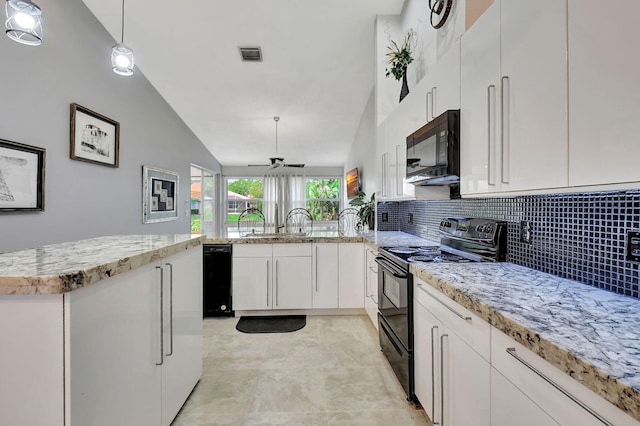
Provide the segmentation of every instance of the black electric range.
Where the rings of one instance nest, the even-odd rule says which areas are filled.
[[[507,230],[507,222],[489,219],[475,218],[447,218],[442,220],[439,227],[441,239],[440,245],[418,246],[399,246],[381,247],[376,261],[378,265],[378,311],[379,335],[381,349],[406,392],[408,400],[415,400],[414,389],[413,354],[413,277],[409,270],[409,265],[416,262],[423,263],[445,263],[493,262],[506,260]]]

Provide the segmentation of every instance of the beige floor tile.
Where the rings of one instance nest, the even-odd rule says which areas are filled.
[[[180,414],[172,424],[172,426],[243,426],[248,424],[248,415],[246,414],[222,413],[224,414]]]
[[[324,375],[322,369],[299,368],[301,369],[266,369],[260,371],[256,380],[256,391],[254,397],[250,402],[249,411],[253,413],[260,412],[326,412],[326,400],[324,382]]]
[[[234,414],[248,413],[248,406],[247,401],[254,400],[259,370],[229,370],[219,369],[215,375],[203,376],[183,407],[180,414],[219,414],[223,413]]]
[[[283,426],[288,426],[292,425],[301,426],[327,426],[327,413],[323,411],[324,412],[314,412],[310,413],[302,412],[294,412],[284,413],[280,412],[272,413],[252,413],[248,414],[246,426],[270,426],[274,425]]]
[[[338,412],[330,412],[328,415],[328,425],[371,426],[433,426],[424,415],[423,411],[408,408],[403,410],[374,410],[360,411]]]

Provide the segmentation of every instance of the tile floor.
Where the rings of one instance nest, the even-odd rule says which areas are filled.
[[[394,426],[431,425],[422,410],[417,410],[407,402],[404,393],[379,349],[376,331],[367,316],[308,316],[305,328],[293,333],[271,334],[247,334],[238,332],[235,328],[238,318],[208,319],[204,321],[203,359],[203,376],[174,422],[174,426],[233,425],[366,425]]]

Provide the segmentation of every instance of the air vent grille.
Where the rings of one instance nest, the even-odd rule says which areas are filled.
[[[262,56],[260,47],[238,47],[241,54],[242,61],[249,61],[253,62],[258,61],[262,61]]]

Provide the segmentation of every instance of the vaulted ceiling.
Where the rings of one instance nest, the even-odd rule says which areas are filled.
[[[376,15],[399,15],[405,0],[183,0],[179,2],[163,0],[128,0],[125,4],[125,27],[124,42],[134,50],[136,65],[184,121],[223,165],[266,164],[276,153],[276,131],[273,117],[278,115],[278,156],[291,163],[305,163],[312,166],[339,166],[343,164],[374,85],[374,23]],[[122,1],[118,0],[82,0],[116,40],[120,42]],[[238,46],[261,46],[263,58],[262,62],[242,62]]]

